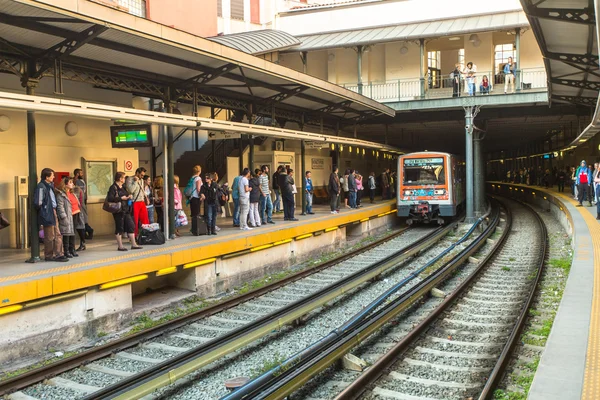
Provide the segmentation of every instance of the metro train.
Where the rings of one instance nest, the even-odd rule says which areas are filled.
[[[465,187],[465,163],[455,155],[438,152],[418,152],[403,155],[398,158],[397,201],[397,215],[401,217],[407,217],[406,223],[410,225],[415,222],[421,222],[425,223],[436,222],[441,225],[445,222],[443,217],[452,218],[464,207],[466,198]]]

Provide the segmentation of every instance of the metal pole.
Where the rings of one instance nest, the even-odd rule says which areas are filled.
[[[249,149],[248,166],[250,169],[252,174],[254,174],[254,136],[252,135],[248,135],[249,141]]]
[[[174,145],[173,147],[174,140],[173,127],[169,126],[167,129],[167,155],[167,190],[163,191],[168,194],[167,200],[168,208],[168,222],[165,226],[165,234],[171,239],[175,239],[175,220],[174,197],[174,162],[175,164],[174,155]]]
[[[520,43],[521,29],[516,27],[515,46],[516,69],[515,74],[516,74],[515,79],[516,91],[519,91],[521,88],[521,72],[522,72],[520,67],[521,63],[520,56]]]
[[[302,52],[301,53],[301,57],[303,65],[303,73],[306,74],[307,72],[307,53],[308,52],[304,51]]]
[[[357,46],[357,64],[358,86],[358,92],[359,94],[363,94],[363,90],[362,69],[362,63],[363,47],[364,46],[361,45]]]
[[[37,184],[37,165],[36,132],[35,115],[34,111],[27,110],[27,128],[28,146],[29,190],[28,194],[29,200],[29,210],[30,214],[29,218],[30,252],[30,257],[26,262],[33,263],[41,261],[39,254],[40,254],[38,233],[39,229],[38,220],[38,213],[34,203],[34,196]],[[34,87],[31,82],[27,82],[26,93],[29,95],[34,95]]]
[[[425,74],[424,76],[425,68],[425,41],[424,39],[420,39],[420,94],[422,99],[425,95]]]
[[[240,137],[239,142],[239,172],[241,175],[241,172],[244,168],[243,157],[244,147],[244,139],[246,135],[242,134]]]
[[[475,219],[474,216],[474,196],[473,151],[473,107],[468,105],[465,109],[465,133],[466,149],[465,153],[466,171],[466,223],[473,223]]]
[[[484,189],[485,182],[484,159],[482,149],[483,134],[480,131],[477,138],[473,138],[474,156],[474,194],[475,216],[478,217],[482,216],[485,212],[485,187]]]
[[[307,203],[305,185],[305,175],[306,171],[305,158],[305,140],[301,140],[301,168],[300,179],[302,179],[302,211],[301,215],[306,215],[306,209]]]

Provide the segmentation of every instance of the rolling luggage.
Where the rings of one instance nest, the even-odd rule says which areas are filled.
[[[208,234],[208,230],[207,225],[205,219],[201,216],[197,216],[199,217],[192,217],[191,220],[192,220],[192,224],[191,231],[194,236],[206,235]]]

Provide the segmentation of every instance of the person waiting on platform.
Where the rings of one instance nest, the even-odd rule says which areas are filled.
[[[74,185],[72,177],[64,177],[60,181],[55,189],[55,193],[57,204],[56,213],[57,211],[58,223],[60,232],[63,238],[63,251],[65,256],[69,258],[78,257],[78,255],[75,250],[75,239],[74,210],[73,205],[69,197],[73,195],[72,190]],[[80,211],[77,203],[77,213],[81,212]]]
[[[125,172],[116,172],[114,182],[109,189],[106,198],[107,201],[113,203],[121,202],[121,208],[119,212],[112,214],[115,222],[115,234],[119,251],[128,251],[123,245],[122,238],[123,233],[127,233],[131,244],[131,249],[143,249],[136,242],[135,228],[133,219],[131,215],[131,209],[133,204],[132,197],[124,187],[125,179]]]
[[[488,75],[484,75],[480,86],[480,93],[483,94],[489,94],[491,90],[491,85],[487,76]]]
[[[219,200],[224,193],[226,197],[228,196],[228,192],[227,188],[223,189],[218,183],[219,181],[219,177],[217,172],[213,172],[213,182],[216,183],[217,187],[217,216],[221,214],[222,212],[222,205],[220,200]],[[217,233],[221,230],[216,224],[216,219],[215,222],[215,229]],[[227,183],[225,183],[226,187]]]
[[[218,201],[218,186],[215,180],[215,174],[207,174],[205,177],[205,181],[206,183],[202,186],[201,193],[204,198],[205,211],[207,228],[207,235],[217,235],[215,228],[216,224]]]
[[[280,186],[284,208],[284,221],[299,221],[294,216],[294,209],[295,205],[294,192],[295,183],[293,177],[293,169],[287,167],[287,174],[283,173],[280,174]]]
[[[460,95],[460,86],[461,76],[460,65],[461,64],[457,63],[455,64],[455,68],[450,74],[450,78],[452,82],[453,92],[452,97],[459,97]]]
[[[133,209],[134,232],[137,237],[139,235],[139,224],[149,224],[147,208],[148,200],[145,193],[143,178],[146,172],[145,168],[141,167],[135,171],[135,175],[127,180],[126,187],[127,191],[132,195]]]
[[[305,176],[304,189],[306,193],[306,213],[311,215],[315,213],[311,211],[313,210],[312,209],[314,189],[311,177],[311,171],[306,171]]]
[[[477,85],[476,77],[477,67],[472,62],[468,62],[463,72],[466,77],[466,82],[469,96],[475,96],[476,92],[476,83]]]
[[[153,196],[154,208],[156,212],[156,220],[160,227],[160,230],[164,232],[164,216],[163,212],[164,190],[164,180],[162,176],[159,176],[154,179],[153,184]]]
[[[68,260],[63,251],[63,239],[58,226],[58,220],[56,211],[57,203],[53,185],[54,175],[54,171],[49,168],[44,168],[41,172],[41,179],[36,188],[34,196],[34,205],[38,211],[38,225],[43,226],[44,238],[44,251],[45,261],[57,261],[64,262]]]
[[[330,204],[331,214],[337,214],[339,211],[339,204],[338,206],[340,191],[340,183],[338,174],[338,170],[337,166],[333,166],[333,170],[329,177],[328,190],[330,198]]]
[[[348,182],[348,201],[349,207],[353,209],[357,208],[356,199],[357,193],[357,184],[356,182],[354,170],[350,169],[348,175],[347,174],[346,179]]]
[[[273,212],[277,213],[281,213],[281,202],[282,204],[281,195],[280,178],[280,174],[284,174],[284,166],[279,166],[273,175],[272,180],[272,184],[273,190],[275,194],[275,200],[273,203]]]
[[[362,193],[364,188],[363,185],[363,177],[356,170],[355,174],[355,178],[357,187],[356,198],[356,202],[357,208],[362,207],[361,204]]]
[[[80,204],[82,205],[82,209],[84,209],[85,225],[85,234],[87,235],[87,239],[92,240],[93,238],[94,229],[90,226],[87,217],[87,201],[88,197],[87,192],[87,185],[84,179],[84,174],[82,169],[79,168],[75,169],[73,174],[74,176],[75,189],[79,188],[82,193],[82,196],[80,196]],[[76,190],[76,195],[78,192]]]
[[[80,244],[76,251],[82,251],[86,250],[86,226],[88,226],[88,222],[87,207],[84,201],[84,193],[81,188],[76,183],[73,188],[73,196],[77,200],[80,212],[75,214],[74,215],[74,223],[75,229],[80,239]],[[74,212],[76,208],[72,199],[70,195],[70,198]],[[81,221],[75,221],[76,219]]]
[[[238,185],[239,198],[240,210],[240,229],[245,231],[253,229],[248,226],[248,217],[250,205],[250,195],[251,189],[249,185],[250,172],[249,168],[244,168],[241,174]]]
[[[510,84],[511,89],[511,93],[515,93],[515,84],[514,86],[515,78],[515,65],[513,62],[513,58],[509,57],[507,62],[504,67],[503,72],[505,76],[505,79],[504,94],[507,94],[508,88]]]
[[[592,174],[589,167],[587,165],[585,160],[582,160],[579,167],[576,172],[576,183],[578,190],[578,200],[579,202],[578,207],[582,206],[583,201],[587,199],[587,195],[589,188],[589,186],[592,181]],[[591,201],[589,201],[591,207],[592,206]]]
[[[382,200],[384,201],[390,198],[390,194],[389,173],[389,168],[386,168],[382,174],[380,180],[381,180],[382,194]]]
[[[557,174],[558,192],[564,192],[565,184],[567,177],[567,172],[564,168],[560,168]]]
[[[178,211],[183,209],[183,197],[179,185],[180,180],[178,175],[174,175],[174,204],[175,214],[177,215]],[[182,236],[177,228],[175,230],[175,235],[178,237]],[[159,221],[161,221],[163,217],[159,216]],[[161,216],[162,214],[162,206],[161,208]],[[162,197],[161,199],[161,205],[162,203]],[[162,231],[162,225],[161,228]]]
[[[233,219],[233,227],[240,227],[240,199],[239,182],[243,176],[239,175],[233,179],[231,191],[231,196],[234,204]]]
[[[252,176],[249,181],[250,189],[251,187],[250,198],[249,221],[249,226],[254,227],[261,227],[261,221],[259,209],[260,195],[260,176],[262,175],[262,171],[257,168]]]
[[[151,177],[147,175],[144,175],[143,180],[144,188],[144,192],[148,201],[146,206],[148,217],[149,223],[154,223],[155,221],[154,214],[155,210],[154,199],[154,194]]]
[[[597,189],[598,185],[597,180],[600,176],[600,163],[596,162],[595,164],[594,162],[593,180],[593,184],[594,202],[597,205],[600,199],[597,194]]]
[[[350,169],[346,169],[344,175],[340,180],[340,181],[342,188],[344,200],[344,204],[346,208],[352,208],[349,204],[349,181],[348,183],[350,173]]]
[[[200,215],[201,202],[203,199],[203,195],[201,194],[202,184],[202,180],[200,176],[201,171],[201,167],[198,165],[194,166],[192,171],[193,175],[190,179],[191,183],[191,193],[186,193],[187,196],[189,194],[190,207],[192,223],[192,235],[197,236],[199,231],[194,231],[194,226],[198,227],[197,226],[197,220]],[[190,182],[187,183],[190,185]]]
[[[262,165],[261,168],[262,173],[259,178],[260,186],[260,213],[262,225],[267,223],[274,224],[274,221],[272,220],[273,208],[273,203],[271,197],[271,192],[269,188],[269,167],[266,165]],[[275,181],[272,182],[275,184]]]
[[[375,172],[371,172],[371,173],[368,179],[368,184],[370,200],[370,203],[374,203],[375,194],[376,186]]]
[[[597,203],[596,201],[597,213],[596,219],[599,220],[600,220],[600,201],[597,200],[600,200],[600,174],[597,174],[594,180],[595,187],[596,193]]]

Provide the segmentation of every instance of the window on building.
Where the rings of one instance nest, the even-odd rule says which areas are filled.
[[[242,20],[244,20],[244,0],[231,0],[231,19]]]
[[[428,84],[429,88],[439,88],[441,84],[440,80],[441,72],[440,68],[441,66],[441,62],[440,51],[432,51],[428,53]]]
[[[465,49],[459,49],[458,54],[458,59],[457,61],[459,65],[460,63],[460,69],[463,70],[465,66]]]
[[[511,42],[510,44],[501,44],[495,46],[495,65],[498,72],[503,68],[504,64],[508,62],[508,58],[511,57],[515,58],[515,51],[514,46]]]
[[[222,0],[217,0],[217,16],[219,17],[223,17],[222,8]]]
[[[136,16],[146,18],[146,0],[116,0],[117,4],[123,7],[127,8],[129,13]]]
[[[256,24],[260,24],[260,0],[251,0],[250,3],[250,13],[251,23]]]

